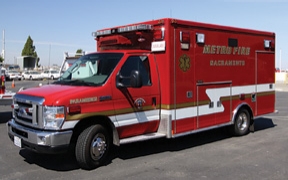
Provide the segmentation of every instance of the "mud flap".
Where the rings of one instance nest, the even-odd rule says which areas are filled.
[[[254,133],[255,132],[254,127],[254,119],[251,119],[251,122],[249,128],[250,132]]]

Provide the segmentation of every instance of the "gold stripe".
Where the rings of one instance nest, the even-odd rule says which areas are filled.
[[[127,108],[116,110],[110,110],[106,111],[96,112],[81,114],[71,115],[67,115],[67,120],[83,119],[84,118],[100,115],[110,116],[115,115],[125,114],[135,112],[147,111],[150,110],[159,109],[161,105],[161,109],[164,109],[169,110],[182,108],[195,107],[197,106],[197,102],[195,101],[196,102],[192,101],[194,102],[189,102],[176,104],[176,108],[174,104],[164,104],[158,105],[154,108],[151,106],[145,106],[140,110],[139,110],[136,108]],[[235,100],[239,99],[239,95],[235,95],[231,97],[229,96],[226,96],[220,97],[220,101],[224,102],[225,101],[230,101],[230,98],[232,99],[231,100]],[[275,93],[275,91],[271,91],[267,92],[257,93],[257,96],[265,96],[274,95]],[[210,101],[211,100],[204,100],[198,102],[198,106],[203,105],[209,105]],[[245,94],[245,98],[251,98],[252,94],[252,93],[248,94]]]
[[[107,116],[111,116],[115,115],[126,114],[134,112],[139,112],[151,110],[158,109],[160,108],[160,105],[158,105],[154,108],[151,106],[145,106],[140,110],[139,110],[136,108],[128,108],[117,110],[110,110],[98,112],[85,113],[83,114],[67,115],[66,118],[67,120],[71,120],[87,118],[89,117],[102,115]]]
[[[275,93],[275,91],[268,91],[270,92],[266,92],[258,93],[257,96],[265,96],[274,95]]]
[[[176,104],[176,108],[174,104],[163,104],[161,105],[161,109],[167,109],[165,110],[174,109],[191,107],[195,107],[197,106],[197,102],[188,102],[190,103],[186,103]],[[239,95],[235,95],[233,96],[226,96],[220,97],[220,101],[224,102],[225,101],[230,101],[230,99],[231,97],[231,100],[235,100],[239,99]],[[275,94],[275,91],[271,91],[267,92],[257,93],[257,96],[266,96]],[[199,101],[198,103],[199,107],[201,105],[209,105],[210,101],[211,100],[202,100],[204,101]],[[248,93],[250,94],[245,94],[245,98],[250,98],[252,97],[252,93]]]

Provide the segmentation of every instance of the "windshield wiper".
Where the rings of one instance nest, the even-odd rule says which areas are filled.
[[[94,86],[95,84],[95,83],[83,81],[84,80],[72,80],[72,84],[75,85],[73,84],[77,85],[81,85]]]
[[[83,80],[76,79],[74,80],[65,80],[55,81],[53,84],[69,85],[82,85],[89,86],[93,86],[97,85],[97,84],[90,82],[83,81]]]
[[[61,84],[63,85],[66,84],[64,85],[69,84],[71,83],[71,80],[58,79],[60,80],[56,81],[55,81],[51,84]]]

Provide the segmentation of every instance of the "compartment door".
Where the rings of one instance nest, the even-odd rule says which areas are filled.
[[[170,107],[175,110],[175,119],[172,124],[173,129],[175,134],[188,132],[195,129],[196,125],[195,120],[197,115],[196,102],[196,85],[194,75],[194,70],[195,66],[194,61],[194,50],[195,32],[190,29],[178,27],[174,29],[174,71],[172,72],[174,76],[174,81],[171,83],[174,83],[174,106]]]

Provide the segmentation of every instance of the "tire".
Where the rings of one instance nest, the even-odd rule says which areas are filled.
[[[51,76],[51,80],[54,80],[54,76]]]
[[[110,152],[111,141],[107,131],[103,126],[99,125],[92,125],[84,130],[79,136],[76,143],[75,152],[76,159],[80,167],[80,168],[89,170],[94,169],[102,165],[103,165],[108,158],[109,150]]]
[[[250,127],[251,118],[249,112],[248,113],[247,109],[240,109],[237,114],[236,117],[235,121],[233,126],[231,126],[232,133],[236,136],[241,136],[245,135],[249,133],[249,125]]]
[[[29,80],[33,80],[32,75],[31,77],[30,75]]]

